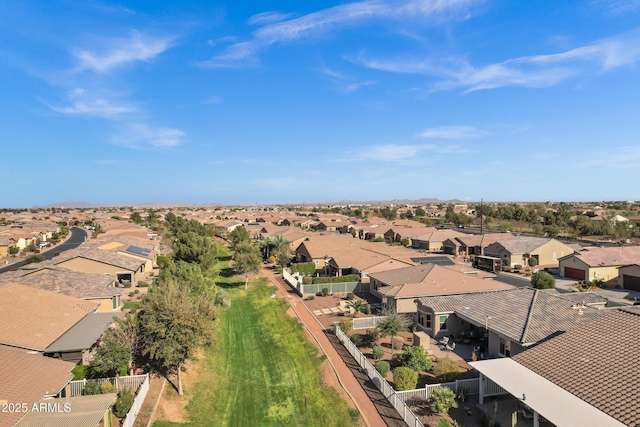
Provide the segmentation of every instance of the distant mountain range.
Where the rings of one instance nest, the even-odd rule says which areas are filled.
[[[128,206],[153,208],[166,207],[193,206],[195,207],[214,206],[224,206],[224,204],[214,203],[193,204],[167,203],[156,202],[129,204],[104,204],[73,200],[68,200],[57,202],[46,205],[36,205],[32,207],[35,209],[58,208],[92,208],[123,207]],[[382,200],[372,200],[366,201],[350,200],[330,201],[330,200],[314,202],[305,202],[304,205],[387,205],[391,204],[396,205],[424,205],[446,203],[465,203],[457,199],[447,200],[441,200],[437,198],[422,198],[415,200],[404,199]],[[304,203],[288,202],[290,203],[261,203],[258,205],[300,205]],[[245,205],[227,205],[230,206],[249,206],[253,204]]]

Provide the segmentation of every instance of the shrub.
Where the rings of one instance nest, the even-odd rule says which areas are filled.
[[[539,289],[551,289],[555,288],[555,278],[550,274],[544,271],[540,271],[533,274],[531,278],[531,284],[534,288]]]
[[[54,251],[54,256],[58,256],[62,253],[60,251],[56,251],[55,253]]]
[[[528,264],[530,267],[534,267],[538,265],[538,261],[537,258],[533,257],[530,257],[528,260]]]
[[[85,385],[85,387],[83,391],[83,395],[93,395],[102,394],[99,382],[95,380],[89,380]]]
[[[134,290],[134,294],[139,294],[140,293],[139,289],[135,289],[137,290]]]
[[[227,292],[223,290],[219,290],[216,294],[214,300],[214,305],[221,306],[225,308],[227,308],[231,306],[231,301],[230,297]]]
[[[379,346],[375,346],[372,350],[372,354],[374,359],[377,360],[381,359],[384,355],[384,352],[383,348]]]
[[[511,267],[509,266],[502,266],[502,271],[507,272],[511,272]]]
[[[313,282],[313,278],[311,277],[305,276],[301,279],[303,280],[303,284],[312,284]]]
[[[351,292],[349,292],[346,297],[346,299],[350,301],[355,299],[355,294]]]
[[[369,341],[372,343],[375,343],[379,338],[380,340],[380,331],[376,328],[372,328],[374,329],[367,329],[367,336],[369,337]]]
[[[315,296],[324,296],[321,294],[323,293],[319,291],[317,292],[316,292]]]
[[[451,424],[449,420],[445,418],[441,418],[436,427],[451,427]]]
[[[418,377],[418,373],[412,369],[407,367],[402,366],[394,369],[393,372],[393,380],[395,384],[398,391],[409,390],[415,389],[417,385]]]
[[[130,281],[123,281],[122,284],[124,288],[131,288],[132,284]]]
[[[423,347],[419,346],[403,346],[403,352],[398,358],[401,364],[414,370],[418,372],[421,371],[426,371],[431,369],[432,363],[431,359],[428,356]]]
[[[300,272],[298,273],[307,274],[311,274],[315,273],[316,269],[316,266],[314,262],[310,262],[306,263],[293,263],[291,266],[291,273]]]
[[[450,408],[456,408],[458,407],[457,403],[455,399],[455,393],[449,388],[440,386],[433,389],[431,392],[430,400],[432,401],[431,406],[432,410],[436,412],[446,414]]]
[[[41,262],[45,260],[44,256],[39,254],[35,254],[28,257],[23,261],[23,265],[25,265],[33,263],[37,263]]]
[[[360,276],[356,274],[352,275],[339,276],[325,277],[312,277],[312,283],[314,284],[335,283],[352,282],[356,282],[360,280]]]
[[[371,313],[371,308],[370,304],[364,304],[362,307],[361,311],[365,314],[370,315]]]
[[[137,286],[141,288],[144,288],[149,287],[149,283],[145,281],[138,281],[138,282]]]
[[[134,402],[134,394],[130,388],[125,388],[119,395],[113,407],[113,412],[117,417],[122,418],[126,416]]]
[[[313,295],[308,295],[306,299],[310,301],[315,299],[315,296]]]
[[[71,372],[74,376],[72,380],[74,381],[77,380],[81,380],[86,378],[87,376],[90,365],[76,365],[72,370]]]
[[[272,255],[268,257],[267,262],[270,264],[274,264],[276,261],[276,257]]]
[[[321,292],[323,297],[324,296],[326,297],[329,293],[329,288],[325,288],[327,287],[323,288],[322,288]]]
[[[345,334],[347,334],[353,330],[353,320],[351,319],[343,319],[338,322],[338,323],[340,327]]]
[[[167,257],[163,255],[158,255],[156,258],[156,263],[160,269],[163,269],[167,267],[170,263],[171,262],[168,257]]]
[[[114,385],[109,381],[104,381],[100,386],[100,390],[102,394],[116,393],[116,389]]]
[[[378,361],[375,366],[376,369],[384,379],[387,375],[390,370],[390,366],[389,362],[385,361]]]
[[[404,344],[404,338],[403,338],[399,336],[395,336],[393,337],[392,338],[392,350],[399,350],[403,348]]]
[[[130,297],[132,297],[136,294],[133,292],[134,291],[128,293],[129,298]]]
[[[353,334],[350,338],[352,342],[357,346],[355,347],[360,347],[364,346],[367,342],[366,336],[362,334]]]
[[[446,357],[442,357],[444,358],[439,358],[437,363],[433,366],[432,371],[434,375],[438,381],[443,382],[454,381],[458,376],[460,369],[458,363],[453,359]]]

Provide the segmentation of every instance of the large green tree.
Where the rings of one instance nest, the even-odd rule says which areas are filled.
[[[185,233],[181,232],[177,234],[173,249],[173,256],[175,260],[181,260],[190,263],[195,263],[199,264],[202,270],[206,271],[216,263],[217,250],[215,245],[210,237],[190,231]]]
[[[113,377],[117,377],[128,368],[128,362],[130,358],[130,347],[123,345],[117,338],[112,329],[109,329],[104,336],[101,344],[97,349],[90,367],[91,377],[96,378]]]
[[[245,242],[237,246],[234,256],[235,263],[234,268],[239,274],[243,274],[246,276],[245,289],[247,288],[249,274],[255,273],[259,273],[262,260],[259,249],[248,242]]]
[[[215,318],[215,311],[210,297],[206,295],[193,295],[189,286],[173,282],[166,286],[154,287],[142,302],[139,315],[140,337],[143,349],[142,353],[158,366],[164,369],[167,374],[177,373],[177,386],[179,395],[183,395],[183,391],[181,373],[184,363],[191,358],[196,350],[203,345],[209,345],[212,341],[211,321]]]
[[[227,236],[230,242],[233,249],[236,250],[239,245],[250,242],[250,236],[248,230],[243,226],[238,226],[233,229]]]

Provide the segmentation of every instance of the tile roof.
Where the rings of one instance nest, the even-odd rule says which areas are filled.
[[[464,233],[459,232],[455,230],[445,229],[443,230],[437,230],[433,232],[427,233],[417,236],[412,237],[412,240],[417,241],[421,241],[438,242],[444,241],[448,239],[452,239],[464,235]]]
[[[640,365],[638,358],[640,351],[640,307],[603,310],[605,315],[519,354],[512,359],[627,425],[631,426],[640,425]]]
[[[60,264],[73,258],[78,257],[102,263],[111,265],[131,271],[134,271],[140,268],[145,262],[137,258],[132,257],[119,254],[109,251],[97,249],[91,249],[86,251],[82,251],[73,257],[62,259],[55,261],[56,264]]]
[[[71,371],[76,364],[43,356],[39,353],[30,352],[25,350],[0,345],[0,392],[0,402],[17,403],[26,403],[30,409],[33,403],[40,401],[43,397],[55,395],[73,378]],[[8,413],[0,413],[0,427],[8,427],[13,426],[26,414],[18,412],[10,412]]]
[[[64,408],[67,403],[70,408],[70,412],[29,412],[17,425],[17,427],[77,427],[98,426],[105,413],[117,399],[117,393],[90,395],[56,399],[48,399],[45,403],[57,403],[60,408]]]
[[[511,239],[499,240],[494,243],[503,247],[512,254],[521,254],[535,252],[538,248],[552,240],[551,238],[547,238],[530,236],[518,236]]]
[[[560,259],[564,259],[573,256],[581,260],[591,267],[610,266],[620,266],[640,263],[640,246],[623,246],[621,247],[593,247],[585,248],[581,251]]]
[[[469,247],[485,247],[489,245],[498,241],[505,241],[512,240],[515,236],[510,233],[485,233],[487,234],[475,235],[467,234],[454,238],[463,245]]]
[[[0,284],[0,343],[35,350],[42,351],[84,317],[97,309],[98,303],[90,302],[53,292],[13,283]]]
[[[378,289],[379,292],[388,296],[407,297],[417,297],[429,295],[441,295],[480,292],[503,289],[512,289],[511,285],[489,279],[481,279],[475,276],[466,274],[460,271],[443,266],[432,264],[423,264],[421,265],[369,274],[370,278],[386,284]]]
[[[51,353],[89,349],[97,342],[104,333],[114,322],[114,317],[119,317],[115,313],[90,313],[73,326],[49,346],[45,350],[46,353]]]
[[[33,271],[20,269],[14,272],[8,272],[0,275],[0,283],[12,282],[82,299],[103,298],[109,298],[123,294],[123,288],[119,288],[111,286],[117,279],[115,275],[107,274],[93,274],[78,272],[58,267],[53,267],[49,266]]]
[[[574,328],[604,314],[605,310],[599,310],[588,305],[580,310],[574,308],[576,302],[570,298],[565,297],[554,290],[537,290],[530,288],[517,288],[496,292],[468,294],[455,301],[455,312],[458,317],[480,326],[487,324],[490,330],[524,346],[528,346],[549,338],[557,334]],[[419,298],[419,304],[431,307],[431,297]],[[437,300],[438,308],[445,304],[454,304],[441,300]]]

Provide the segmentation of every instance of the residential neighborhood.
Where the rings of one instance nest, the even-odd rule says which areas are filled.
[[[637,367],[633,360],[640,312],[635,309],[640,293],[640,247],[630,240],[621,244],[599,240],[555,238],[516,230],[506,233],[470,226],[463,229],[426,213],[421,221],[386,219],[367,206],[360,207],[367,217],[315,213],[320,207],[280,207],[270,208],[65,209],[54,216],[50,209],[4,213],[2,235],[7,245],[0,258],[7,271],[0,274],[0,377],[6,386],[0,394],[4,412],[0,418],[0,426],[76,425],[81,426],[132,425],[176,418],[168,408],[166,385],[182,390],[181,370],[151,371],[144,333],[153,295],[186,280],[211,295],[216,319],[244,298],[244,292],[257,292],[267,282],[272,297],[291,307],[292,315],[308,328],[339,381],[334,386],[359,399],[342,401],[356,411],[362,425],[432,425],[442,419],[463,426],[481,425],[487,417],[501,423],[514,419],[517,426],[558,425],[635,425],[640,419],[635,403]],[[399,369],[408,366],[403,354],[423,353],[428,363],[414,368],[418,378],[409,389],[401,387]],[[438,386],[454,394],[448,412],[429,411]],[[116,371],[104,364],[118,345],[123,345]],[[139,328],[136,347],[128,347],[125,331]],[[71,232],[85,235],[75,247],[65,246]],[[258,255],[255,267],[243,267],[245,253]],[[186,368],[188,387],[199,387],[199,378]],[[385,336],[386,323],[399,319],[402,326]],[[449,360],[457,368],[445,376],[437,374]],[[593,393],[593,388],[622,390],[617,393]],[[492,259],[490,270],[475,261]],[[572,403],[559,411],[557,399]],[[34,411],[41,406],[61,410]],[[185,363],[200,363],[188,356]],[[474,212],[468,204],[461,212]],[[572,365],[579,360],[581,373]],[[14,372],[30,372],[18,378]],[[371,398],[379,392],[382,400]]]

